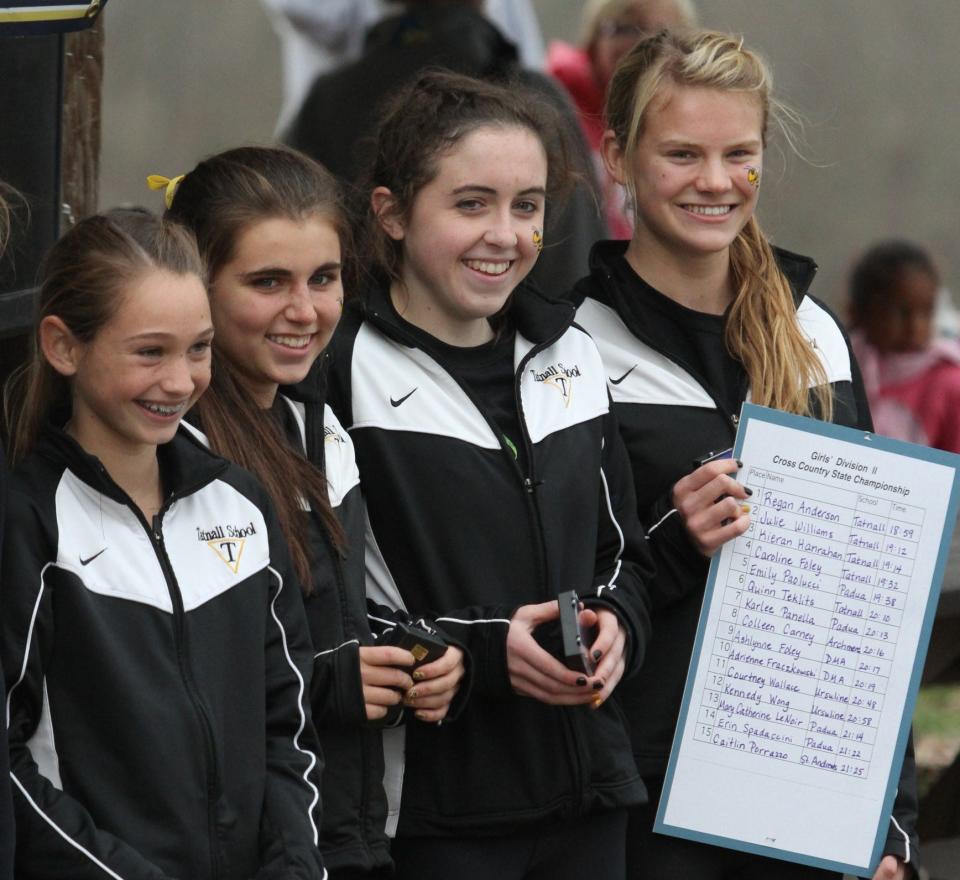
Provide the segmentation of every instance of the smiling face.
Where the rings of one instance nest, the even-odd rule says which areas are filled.
[[[395,306],[405,319],[448,344],[467,346],[483,344],[493,336],[488,319],[501,310],[513,290],[533,267],[539,253],[538,240],[543,226],[547,165],[546,153],[538,137],[527,128],[486,126],[469,133],[437,159],[437,175],[417,192],[407,217],[401,218],[390,212],[391,194],[381,187],[374,192],[374,206],[388,235],[402,242],[401,282],[391,291]]]
[[[70,431],[87,451],[107,462],[118,456],[145,453],[172,439],[184,414],[203,392],[210,382],[210,343],[213,333],[207,294],[202,282],[196,275],[180,275],[153,269],[126,288],[117,311],[88,343],[70,342],[69,370],[54,366],[71,376],[72,410]]]
[[[749,93],[670,84],[652,100],[645,115],[644,128],[632,157],[625,156],[609,132],[604,145],[606,162],[620,183],[631,184],[635,193],[637,222],[633,248],[649,252],[651,248],[668,260],[680,261],[717,254],[725,256],[728,248],[756,210],[757,185],[762,168],[763,130],[762,110],[758,99]]]
[[[341,255],[339,236],[331,222],[320,215],[297,221],[286,218],[271,218],[248,225],[237,237],[231,258],[218,272],[212,284],[211,300],[218,349],[239,371],[260,407],[270,407],[279,385],[299,383],[330,340],[342,310]]]

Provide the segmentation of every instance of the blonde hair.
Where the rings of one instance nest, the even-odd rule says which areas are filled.
[[[799,326],[792,289],[779,268],[770,245],[753,215],[730,246],[730,264],[735,294],[726,325],[725,340],[728,351],[745,365],[753,402],[789,412],[831,419],[834,406],[823,363]],[[741,92],[755,97],[761,110],[764,147],[771,119],[786,131],[799,117],[772,97],[771,71],[761,57],[744,47],[742,38],[711,31],[663,32],[641,41],[620,62],[610,84],[606,106],[607,124],[613,131],[629,168],[637,148],[648,109],[656,96],[669,84]]]

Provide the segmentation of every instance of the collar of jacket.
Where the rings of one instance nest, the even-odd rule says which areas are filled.
[[[168,499],[189,495],[215,479],[227,469],[228,463],[205,448],[186,430],[180,429],[170,442],[156,447],[164,482],[164,490]],[[43,433],[37,445],[36,454],[58,466],[66,467],[80,479],[102,494],[121,504],[130,504],[129,498],[114,481],[98,458],[88,453],[60,427],[51,424]]]
[[[511,320],[518,333],[536,345],[544,344],[557,337],[572,324],[575,316],[575,308],[568,301],[551,299],[543,294],[530,282],[524,280],[512,293],[505,308],[509,310]],[[362,310],[363,317],[371,322],[387,336],[408,347],[419,347],[404,327],[404,323],[394,308],[386,285],[378,284],[369,288],[361,301],[354,301],[351,306]]]
[[[600,241],[595,244],[591,250],[589,261],[590,275],[578,282],[574,288],[573,301],[578,307],[591,292],[592,285],[599,285],[607,297],[620,314],[626,314],[619,301],[625,294],[609,282],[611,275],[610,266],[615,258],[624,254],[629,243],[628,241]],[[795,305],[799,307],[801,301],[808,291],[818,268],[817,264],[810,258],[773,246],[772,250],[778,266],[786,278],[791,288]]]

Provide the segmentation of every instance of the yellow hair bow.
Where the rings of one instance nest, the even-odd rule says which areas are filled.
[[[165,189],[165,194],[164,198],[167,209],[171,208],[178,187],[186,175],[181,174],[171,179],[161,175],[149,175],[147,178],[147,184],[151,190],[158,190]]]

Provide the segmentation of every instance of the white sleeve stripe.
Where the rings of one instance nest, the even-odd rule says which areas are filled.
[[[397,625],[397,621],[380,618],[372,614],[368,614],[367,616],[369,620],[372,620],[386,625],[391,627],[395,627]]]
[[[598,588],[597,595],[599,596],[604,589],[616,589],[615,581],[618,576],[621,569],[622,561],[622,555],[625,548],[625,541],[623,533],[614,514],[607,481],[603,468],[601,466],[600,475],[604,491],[604,496],[608,513],[611,521],[616,529],[619,539],[620,545],[616,555],[616,564],[612,575],[608,583]]]
[[[457,623],[467,625],[490,623],[501,623],[509,625],[512,622],[508,619],[484,619],[468,620],[446,617],[436,618],[436,622],[444,622]]]
[[[359,645],[359,639],[351,639],[333,648],[319,652],[314,655],[314,660],[320,657],[337,651],[349,645],[355,644]]]
[[[31,797],[15,774],[11,772],[10,777],[28,803],[49,826],[70,845],[87,857],[114,880],[125,880],[112,870],[95,856],[63,831],[39,806]]]
[[[894,815],[891,813],[891,820],[898,830],[904,837],[905,849],[905,856],[904,860],[908,864],[911,860],[911,849],[909,836],[897,821]]]
[[[302,776],[306,785],[313,793],[313,797],[308,807],[307,815],[313,832],[313,844],[317,846],[319,837],[317,827],[313,816],[313,812],[319,801],[319,791],[309,778],[317,760],[316,755],[300,745],[300,737],[306,725],[306,714],[303,707],[303,703],[305,691],[305,683],[289,652],[286,632],[276,612],[275,606],[283,587],[283,577],[270,565],[268,570],[276,577],[278,584],[278,590],[271,603],[271,615],[276,623],[280,633],[285,657],[299,684],[297,707],[300,718],[299,727],[293,738],[294,748],[309,759],[307,767]]]
[[[678,513],[678,509],[674,508],[669,511],[647,530],[645,538],[649,540],[650,535],[657,529],[671,516]]]
[[[10,728],[10,713],[11,699],[14,691],[24,679],[26,674],[34,630],[41,600],[45,587],[45,571],[56,563],[48,561],[42,568],[40,574],[40,586],[31,616],[24,652],[23,662],[20,675],[16,682],[12,685],[7,695],[6,708],[6,729]]]

